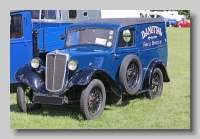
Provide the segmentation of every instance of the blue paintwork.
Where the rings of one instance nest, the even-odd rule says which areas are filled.
[[[66,27],[65,26],[61,27],[63,26],[59,27],[55,27],[47,28],[41,28],[36,30],[39,32],[38,37],[38,48],[40,49],[40,53],[52,51],[56,49],[63,49],[64,45],[63,46],[64,40],[61,40],[60,37],[61,34],[65,34]]]
[[[67,89],[68,89],[73,86],[76,85],[88,85],[91,80],[96,77],[96,78],[100,78],[101,76],[101,80],[102,78],[104,84],[108,85],[114,93],[116,95],[120,97],[122,96],[122,93],[120,88],[116,83],[110,76],[107,72],[101,69],[90,68],[86,68],[82,70],[81,70],[75,75],[73,75],[69,80],[69,84],[68,82]]]
[[[63,90],[57,94],[62,95],[68,90],[75,85],[88,85],[93,78],[97,78],[101,80],[107,88],[109,86],[114,94],[121,97],[122,93],[121,86],[119,80],[119,69],[121,64],[124,57],[130,54],[134,54],[138,56],[141,62],[142,66],[142,82],[140,87],[138,91],[148,90],[151,83],[151,75],[154,68],[159,67],[163,73],[164,78],[164,82],[170,82],[166,69],[167,65],[168,53],[168,48],[166,32],[166,27],[164,22],[160,22],[134,25],[122,27],[118,24],[102,24],[98,23],[90,24],[76,24],[70,25],[68,29],[73,28],[85,28],[89,27],[106,28],[111,28],[115,30],[115,32],[113,40],[114,44],[111,48],[95,45],[78,45],[70,47],[66,47],[62,50],[58,50],[57,54],[64,54],[69,55],[69,60],[76,60],[79,66],[75,73],[71,72],[65,82],[65,88],[61,89]],[[125,29],[134,29],[134,44],[129,47],[118,47],[118,43],[120,32]],[[144,35],[144,33],[152,29],[152,34],[148,34]],[[89,63],[92,63],[92,67],[89,66]],[[48,93],[44,89],[44,94]],[[48,53],[55,53],[53,51]],[[23,75],[23,72],[19,73]],[[35,78],[35,75],[32,77]]]
[[[28,20],[31,16],[29,12],[24,12],[20,13],[15,13],[10,15],[21,14],[22,16],[22,19],[24,19],[23,17],[27,17],[26,20],[27,21],[23,20],[22,25],[23,23],[23,34],[24,34],[22,38],[10,39],[10,83],[14,83],[13,78],[15,73],[19,67],[25,64],[29,63],[30,60],[33,56],[32,37],[31,20]]]
[[[63,27],[64,26],[65,27],[73,23],[61,23],[47,22],[32,22],[32,28],[34,29],[43,28],[56,27]]]
[[[20,12],[16,12],[9,14],[12,15],[10,16],[19,14],[22,15],[22,19],[23,37],[21,38],[10,39],[10,84],[16,83],[14,81],[14,75],[18,68],[19,68],[23,65],[29,63],[30,59],[34,57],[34,53],[33,48],[34,47],[33,36],[32,32],[35,30],[39,33],[37,37],[38,41],[36,42],[39,50],[40,56],[41,59],[45,60],[45,57],[46,53],[52,51],[56,49],[63,49],[64,45],[63,46],[64,42],[65,41],[60,39],[60,35],[65,35],[66,30],[69,25],[74,24],[69,22],[67,23],[55,23],[47,22],[49,23],[43,22],[32,22],[31,17],[31,12],[29,11],[18,11]]]
[[[148,66],[148,68],[145,73],[144,78],[144,80],[142,86],[142,90],[146,90],[150,89],[152,76],[153,71],[155,68],[155,67],[159,66],[157,67],[161,68],[163,74],[163,78],[164,82],[168,82],[170,81],[169,77],[167,73],[167,71],[165,67],[165,66],[162,61],[157,59],[153,59]]]
[[[154,39],[149,41],[147,36],[145,39],[142,39],[142,36],[140,35],[137,36],[138,42],[138,46],[137,44],[138,50],[138,57],[139,57],[142,64],[143,70],[143,77],[142,77],[144,80],[144,74],[146,71],[146,69],[151,61],[153,60],[151,59],[157,58],[162,61],[162,63],[166,66],[167,66],[168,52],[166,45],[167,47],[167,37],[165,33],[165,25],[163,24],[154,24],[154,26],[160,26],[163,31],[162,36],[156,35],[157,37],[157,39]],[[158,42],[162,41],[159,45],[155,45],[155,43],[151,43],[151,46],[147,46],[143,47],[144,43],[147,44],[145,43],[152,42],[153,41],[155,42],[160,41]],[[140,32],[147,26],[145,25],[141,25],[137,27],[138,31],[139,32]]]
[[[80,66],[79,66],[78,70],[80,70],[88,67],[90,62],[94,63],[93,64],[93,67],[96,68],[102,69],[106,71],[107,71],[109,67],[105,65],[109,64],[109,60],[111,57],[110,58],[109,53],[111,52],[107,51],[111,49],[108,49],[96,46],[96,47],[96,49],[92,49],[95,48],[95,47],[91,46],[84,48],[68,49],[70,50],[60,51],[58,52],[63,53],[68,53],[70,55],[70,59],[74,59],[78,61]]]
[[[23,66],[18,69],[14,77],[15,82],[20,82],[25,84],[29,86],[34,90],[40,93],[47,93],[46,89],[45,88],[45,83],[44,79],[45,73],[44,75],[45,71],[45,67],[41,66],[38,71],[34,69],[28,64],[27,64]]]

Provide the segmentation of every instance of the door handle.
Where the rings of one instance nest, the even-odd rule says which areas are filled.
[[[115,59],[118,59],[120,55],[114,54]]]
[[[27,45],[27,42],[25,38],[25,45]]]

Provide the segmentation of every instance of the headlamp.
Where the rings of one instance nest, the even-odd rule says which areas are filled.
[[[30,63],[32,67],[32,68],[37,69],[42,65],[42,60],[40,58],[36,57],[36,58],[31,59]]]
[[[78,68],[78,62],[74,60],[70,60],[68,63],[68,66],[69,70],[74,71]]]

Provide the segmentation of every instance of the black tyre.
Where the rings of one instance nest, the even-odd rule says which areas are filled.
[[[162,95],[163,83],[163,77],[162,72],[159,68],[155,68],[153,72],[151,83],[151,89],[152,90],[148,91],[147,96],[148,98],[153,99],[157,97]]]
[[[22,83],[18,84],[17,91],[17,101],[18,109],[19,107],[20,111],[25,112],[30,112],[34,110],[39,110],[41,108],[42,104],[35,103],[34,104],[32,100],[33,96],[33,92],[31,88],[24,84],[20,84]]]
[[[94,119],[101,115],[104,109],[105,105],[106,98],[106,94],[104,85],[101,81],[97,79],[93,79],[87,87],[87,88],[83,90],[81,95],[80,102],[80,107],[81,113],[84,119],[85,119],[89,120]]]
[[[139,59],[136,55],[129,55],[124,58],[120,67],[119,74],[119,78],[122,85],[123,90],[127,93],[132,95],[136,93],[140,87],[142,79],[142,67],[141,63]]]

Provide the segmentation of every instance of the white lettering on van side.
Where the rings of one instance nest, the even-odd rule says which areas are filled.
[[[145,41],[143,44],[143,47],[151,46],[151,42],[146,43]]]
[[[142,39],[143,39],[152,34],[156,34],[162,36],[162,31],[160,27],[156,26],[150,26],[146,28],[144,29],[146,30],[141,31]]]
[[[158,41],[144,42],[143,43],[143,47],[145,47],[157,45],[161,45],[162,44],[162,40],[158,40]]]

